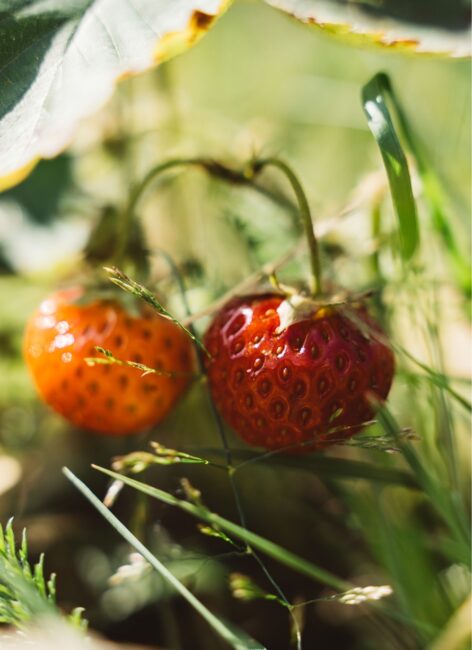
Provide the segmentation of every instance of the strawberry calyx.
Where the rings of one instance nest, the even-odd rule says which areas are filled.
[[[280,334],[293,324],[313,317],[317,314],[318,308],[315,301],[311,298],[299,294],[295,294],[282,301],[276,311],[279,318],[279,326],[274,333]]]
[[[97,221],[91,231],[83,252],[84,259],[87,265],[94,267],[98,265],[117,263],[121,266],[130,266],[134,274],[145,278],[149,272],[149,251],[146,245],[145,237],[142,226],[138,219],[134,218],[128,221],[126,233],[122,232],[121,219],[121,213],[128,208],[119,208],[114,205],[104,205],[100,209]]]
[[[299,322],[306,320],[317,320],[323,318],[344,306],[352,308],[350,309],[345,309],[345,316],[350,317],[351,309],[357,312],[364,307],[366,299],[372,295],[370,291],[359,294],[350,294],[346,292],[339,292],[321,297],[315,298],[305,294],[292,287],[287,286],[277,285],[277,290],[268,292],[267,290],[259,292],[261,295],[269,293],[285,297],[276,310],[279,318],[279,325],[275,333],[280,334],[291,326]],[[257,291],[253,295],[259,295]]]

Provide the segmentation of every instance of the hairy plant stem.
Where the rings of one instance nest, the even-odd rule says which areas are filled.
[[[254,182],[256,178],[266,167],[276,167],[286,176],[295,194],[302,223],[309,247],[311,263],[312,279],[311,293],[314,297],[322,294],[321,281],[321,268],[318,243],[314,233],[313,223],[311,213],[306,195],[299,180],[289,165],[275,157],[251,161],[241,170],[235,170],[217,161],[202,157],[180,158],[171,159],[152,168],[141,181],[131,192],[128,203],[121,215],[115,254],[116,265],[120,265],[125,254],[128,236],[137,205],[142,195],[153,180],[165,172],[175,168],[191,166],[200,168],[213,177],[230,184],[248,186],[274,200],[278,200]]]

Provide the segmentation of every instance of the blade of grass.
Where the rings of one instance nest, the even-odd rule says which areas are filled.
[[[406,147],[414,157],[422,183],[423,195],[432,219],[432,223],[442,242],[445,252],[452,264],[452,269],[457,283],[464,294],[469,298],[472,290],[470,263],[457,241],[445,210],[446,201],[441,181],[430,162],[431,158],[411,128],[406,115],[397,97],[389,77],[381,72],[375,78],[378,86],[382,91],[385,99],[396,116],[399,129]],[[423,365],[418,364],[427,374],[431,384],[436,385],[431,390],[434,409],[438,450],[443,458],[448,472],[452,490],[451,498],[457,499],[460,488],[457,442],[454,433],[454,419],[455,415],[448,402],[448,397],[452,398],[470,413],[470,402],[449,386],[450,381],[444,370],[444,359],[438,327],[443,306],[440,302],[437,287],[433,291],[434,313],[428,318],[429,309],[423,310],[426,317],[426,331],[433,366],[440,371],[432,371]]]
[[[404,141],[415,159],[420,177],[422,181],[424,196],[430,210],[434,227],[441,238],[452,262],[457,281],[466,295],[470,296],[472,289],[470,262],[466,259],[460,249],[444,209],[445,199],[442,184],[437,174],[429,163],[429,159],[417,137],[413,133],[405,113],[397,97],[389,77],[385,73],[381,73],[377,75],[378,83],[388,97],[397,115],[399,125]]]
[[[368,125],[379,147],[387,173],[395,211],[398,217],[400,238],[400,248],[403,260],[408,261],[413,257],[419,245],[419,231],[416,207],[413,195],[409,170],[406,158],[398,137],[385,100],[385,87],[383,81],[385,75],[376,75],[362,88],[362,104],[368,121]]]
[[[229,645],[237,650],[265,650],[262,645],[252,640],[242,631],[235,632],[231,629],[209,610],[150,552],[130,531],[96,496],[86,485],[67,468],[63,468],[63,472],[68,479],[125,540],[142,555],[157,572],[204,618],[218,635],[226,641]]]
[[[449,491],[449,488],[440,484],[422,461],[413,446],[397,438],[397,443],[416,477],[418,482],[430,499],[431,504],[436,510],[448,527],[460,546],[460,561],[468,565],[470,561],[470,552],[469,548],[470,538],[469,528],[463,505],[459,502],[454,493]],[[398,430],[396,421],[386,407],[376,404],[377,410],[376,416],[380,424],[389,435],[396,436]]]
[[[443,629],[433,644],[429,646],[429,650],[460,650],[469,647],[471,638],[470,617],[470,613],[472,609],[472,596],[468,597],[451,617],[447,624]]]
[[[365,542],[370,548],[377,567],[385,577],[386,582],[392,585],[397,607],[388,611],[388,615],[403,623],[408,628],[404,631],[408,637],[411,629],[413,636],[420,636],[424,648],[424,639],[433,639],[438,630],[437,619],[442,616],[441,593],[431,587],[435,582],[436,560],[427,545],[427,535],[404,508],[404,504],[411,501],[400,492],[379,490],[372,486],[368,489],[354,490],[341,486],[343,499],[350,510],[356,514]],[[405,639],[404,647],[411,647]],[[420,647],[415,643],[414,648]]]
[[[438,387],[448,392],[450,396],[470,414],[472,413],[472,404],[464,397],[452,388],[449,383],[450,379],[445,375],[436,371],[413,356],[409,351],[395,343],[391,343],[394,348],[401,354],[405,356],[413,363],[425,372],[428,380]]]
[[[427,585],[434,584],[436,576],[433,557],[425,548],[424,533],[413,520],[407,521],[401,521],[401,516],[397,517],[398,521],[394,521],[394,517],[389,512],[384,501],[377,495],[378,526],[376,529],[382,548],[385,563],[393,580],[394,589],[406,617],[421,639],[422,644],[434,637],[447,614],[447,605],[443,593],[433,589],[428,589]],[[415,566],[414,572],[410,569]]]
[[[362,479],[376,482],[401,485],[414,488],[418,486],[414,476],[405,470],[344,458],[337,458],[315,454],[305,457],[284,455],[274,452],[255,454],[251,451],[232,449],[233,456],[241,462],[235,467],[235,471],[241,471],[252,463],[265,463],[279,467],[291,468],[316,474],[318,477],[333,478],[344,480],[351,480]],[[218,449],[209,448],[201,451],[206,455],[220,457],[223,453]]]
[[[142,372],[142,377],[152,374],[171,378],[180,377],[196,378],[196,374],[185,372],[167,371],[162,369],[152,368],[144,364],[133,361],[120,359],[114,356],[114,355],[111,351],[100,346],[95,346],[95,350],[99,353],[103,355],[103,357],[86,357],[84,360],[88,366],[101,365],[114,365],[134,368]]]
[[[104,269],[109,275],[110,281],[117,286],[127,292],[141,299],[153,308],[157,313],[173,322],[184,331],[189,338],[209,357],[209,353],[200,339],[189,329],[177,319],[160,303],[155,295],[145,287],[129,277],[116,267],[104,267]]]
[[[195,517],[224,530],[228,534],[241,540],[265,554],[275,559],[281,563],[311,578],[316,581],[341,591],[351,589],[352,585],[323,569],[270,541],[224,518],[201,505],[197,506],[191,502],[180,499],[164,491],[136,480],[101,467],[93,465],[94,468],[112,478],[120,480],[131,487],[166,504],[174,506]]]

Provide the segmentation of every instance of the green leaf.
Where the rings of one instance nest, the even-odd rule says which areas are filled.
[[[64,154],[52,160],[41,161],[33,170],[26,180],[2,194],[2,199],[11,199],[17,201],[26,211],[27,216],[37,223],[46,224],[58,216],[61,201],[65,195],[73,190],[71,156]]]
[[[379,146],[387,173],[394,206],[399,222],[400,246],[403,259],[408,260],[412,258],[419,245],[419,233],[417,213],[411,185],[410,175],[407,161],[392,121],[390,113],[385,100],[385,95],[387,91],[385,83],[386,75],[377,73],[362,89],[362,101],[369,127]]]
[[[111,96],[116,82],[121,78],[141,72],[192,45],[208,30],[216,18],[229,4],[229,0],[144,0],[132,3],[127,0],[76,0],[72,2],[57,0],[0,0],[0,190],[19,182],[31,169],[37,159],[53,157],[66,147],[80,121],[100,108]]]
[[[299,20],[303,23],[355,45],[374,45],[405,53],[445,55],[465,58],[470,52],[470,5],[468,0],[381,0],[295,0],[265,0],[268,4],[285,12]]]
[[[63,468],[63,473],[125,540],[139,552],[160,575],[187,601],[229,645],[237,650],[265,650],[263,646],[249,638],[245,633],[239,630],[235,631],[233,626],[229,627],[209,610],[170,572],[168,568],[157,559],[129,530],[93,493],[90,489],[67,468]],[[123,477],[125,483],[128,477]],[[110,471],[109,475],[116,474]]]
[[[124,475],[96,466],[92,466],[97,470],[132,487],[137,490],[170,505],[175,506],[189,514],[221,529],[230,535],[243,541],[250,546],[275,559],[281,563],[307,576],[316,581],[339,590],[345,590],[352,587],[347,582],[325,570],[268,540],[210,511],[202,505],[198,506],[185,500],[179,499],[164,491],[153,487]]]

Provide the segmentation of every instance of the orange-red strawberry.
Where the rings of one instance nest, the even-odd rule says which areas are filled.
[[[232,299],[217,315],[205,336],[205,344],[212,356],[207,365],[209,386],[216,405],[225,419],[247,443],[269,449],[289,447],[311,451],[352,436],[373,414],[368,392],[383,400],[387,397],[394,375],[394,357],[379,328],[362,307],[344,310],[340,307],[318,308],[307,303],[301,316],[285,323],[288,302],[277,294]]]
[[[39,392],[45,402],[77,426],[105,434],[118,435],[138,433],[161,421],[167,414],[186,387],[193,365],[192,347],[186,334],[174,323],[151,311],[145,311],[138,317],[129,314],[118,301],[99,299],[84,305],[76,302],[83,292],[79,287],[55,293],[42,302],[27,324],[24,342],[24,355]],[[85,358],[99,356],[95,349],[97,345],[109,350],[119,359],[138,362],[153,368],[175,373],[173,377],[154,374],[143,376],[137,369],[115,365],[87,365]]]

